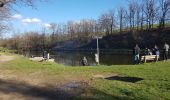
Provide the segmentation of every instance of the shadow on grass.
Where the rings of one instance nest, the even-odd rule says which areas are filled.
[[[16,81],[10,81],[0,80],[0,92],[7,93],[7,94],[11,93],[15,93],[22,94],[24,96],[28,97],[41,98],[47,100],[56,100],[54,99],[64,100],[72,97],[71,94],[67,93],[64,91],[58,89],[54,89],[42,87],[33,86],[25,83],[21,83]]]
[[[43,87],[33,86],[29,84],[24,83],[16,81],[12,80],[14,81],[4,80],[0,79],[0,93],[10,94],[16,94],[15,93],[23,95],[23,99],[31,98],[35,98],[35,100],[54,100],[70,100],[74,99],[89,100],[105,100],[103,99],[112,100],[118,100],[122,99],[123,100],[128,98],[110,95],[98,90],[88,86],[89,87],[81,87],[73,88],[73,89],[71,92],[70,89],[66,89],[51,87],[52,86],[47,87]],[[75,89],[77,89],[80,91],[75,91]]]
[[[111,76],[113,77],[108,77],[104,79],[110,80],[114,80],[126,82],[136,83],[137,82],[143,80],[143,78],[134,77],[130,77],[120,76]]]

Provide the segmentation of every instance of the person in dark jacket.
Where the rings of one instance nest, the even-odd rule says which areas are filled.
[[[81,62],[83,66],[87,66],[88,64],[86,56],[85,58],[84,56]]]
[[[169,45],[165,42],[163,50],[164,61],[168,59],[169,47]]]
[[[140,62],[140,49],[138,45],[137,43],[133,50],[134,59],[134,63],[137,64],[141,63]]]
[[[145,48],[144,53],[144,55],[148,55],[149,54],[148,49],[149,48]]]

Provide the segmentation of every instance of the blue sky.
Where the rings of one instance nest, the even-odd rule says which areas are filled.
[[[121,6],[125,7],[127,4],[126,0],[50,0],[50,2],[46,3],[41,3],[37,4],[37,9],[33,9],[29,7],[16,7],[14,8],[18,11],[14,12],[13,13],[13,19],[12,21],[13,25],[13,29],[19,31],[23,32],[26,31],[39,31],[43,28],[41,27],[49,27],[49,23],[65,23],[68,21],[78,21],[82,19],[92,19],[90,18],[96,19],[103,13],[109,10],[112,10],[117,11],[117,9]]]

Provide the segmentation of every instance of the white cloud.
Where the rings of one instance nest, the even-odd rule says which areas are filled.
[[[15,15],[11,16],[11,18],[21,20],[19,21],[23,24],[21,25],[26,25],[26,26],[30,24],[33,25],[34,23],[37,27],[38,24],[38,27],[44,27],[49,29],[50,27],[51,29],[51,24],[43,22],[41,19],[35,17],[31,18],[27,17],[28,18],[24,18],[22,15],[18,14],[13,14]]]
[[[41,23],[41,20],[37,18],[33,18],[32,21],[34,23]]]
[[[27,19],[23,19],[22,21],[24,24],[35,23],[41,23],[41,20],[37,18],[31,18],[33,19],[28,18]]]
[[[22,19],[22,15],[18,14],[13,14],[15,15],[11,16],[13,19]]]
[[[22,22],[25,23],[32,23],[32,19],[26,18],[28,19],[23,19]]]
[[[46,23],[43,25],[47,28],[51,28],[51,25],[47,23]]]

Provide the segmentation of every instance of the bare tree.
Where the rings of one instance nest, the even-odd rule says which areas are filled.
[[[135,21],[136,21],[138,16],[136,16],[140,14],[138,12],[139,8],[138,10],[138,4],[136,0],[132,0],[130,1],[129,2],[129,12],[128,16],[130,18],[128,18],[131,32],[133,28],[134,30],[135,28]]]
[[[168,13],[170,13],[170,0],[159,0],[159,4],[160,10],[159,15],[160,13],[159,17],[160,15],[160,20],[159,18],[160,22],[159,23],[160,29],[164,29],[165,27],[165,21],[168,20]]]
[[[136,3],[136,26],[138,31],[139,29],[140,23],[142,20],[141,19],[143,11],[142,13],[142,7],[138,1]]]
[[[155,22],[156,15],[158,8],[157,9],[155,0],[145,0],[145,12],[147,25],[147,29],[150,30],[151,30],[152,27],[153,29],[154,20]]]
[[[47,1],[49,0],[0,0],[0,7],[8,6],[13,5],[19,5],[28,6],[35,7],[35,4],[38,2],[42,2]]]
[[[116,25],[116,23],[114,11],[111,10],[106,13],[102,14],[99,20],[100,23],[104,31],[104,33],[105,31],[107,35],[112,34],[114,29],[115,29]]]
[[[99,21],[103,30],[103,32],[107,33],[105,34],[111,34],[109,33],[110,29],[109,31],[109,25],[110,21],[109,16],[108,14],[102,14],[100,18],[99,17]]]
[[[68,33],[70,37],[71,41],[74,37],[75,31],[75,23],[73,21],[69,21],[67,24],[68,29]]]
[[[140,5],[139,9],[141,10],[140,13],[141,11],[140,16],[140,26],[141,28],[139,29],[143,30],[144,20],[144,4],[143,1]]]
[[[13,10],[12,6],[14,5],[23,6],[29,6],[34,8],[36,7],[36,3],[40,2],[44,2],[49,0],[0,0],[0,35],[8,30],[10,29],[8,28],[12,27],[8,25],[8,22],[10,21],[8,21],[10,17],[11,11]]]
[[[110,10],[112,11],[109,11],[110,23],[110,33],[113,34],[114,27],[115,29],[116,27],[116,23],[114,11]]]
[[[118,11],[119,23],[120,32],[121,34],[124,26],[124,22],[126,18],[127,13],[125,9],[122,7],[120,7]]]
[[[57,38],[56,36],[57,32],[57,24],[55,23],[51,23],[50,26],[51,26],[50,29],[52,31],[51,38],[51,44],[55,43],[55,42]]]
[[[10,12],[8,8],[6,7],[2,7],[4,8],[0,8],[0,35],[3,35],[1,34],[5,32],[9,29],[8,22],[10,16]]]
[[[130,30],[132,30],[132,27],[134,29],[135,15],[135,5],[132,1],[129,5],[129,20],[130,26]]]

